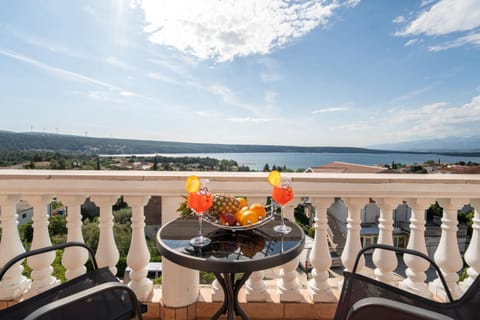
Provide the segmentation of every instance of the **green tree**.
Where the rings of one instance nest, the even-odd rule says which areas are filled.
[[[49,233],[50,236],[59,235],[66,235],[67,233],[66,220],[64,216],[57,215],[55,216],[51,216],[49,219],[49,223],[48,227]]]
[[[131,224],[131,220],[132,214],[131,208],[127,207],[121,209],[116,211],[113,213],[114,217],[114,221],[119,224],[129,225]]]

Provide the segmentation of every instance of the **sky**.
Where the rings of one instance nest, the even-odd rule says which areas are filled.
[[[271,0],[102,0],[46,0],[42,1],[8,0],[1,3],[0,18],[0,129],[18,132],[43,132],[85,136],[202,143],[366,147],[371,145],[452,136],[480,136],[480,0],[474,0],[297,0],[293,1]]]

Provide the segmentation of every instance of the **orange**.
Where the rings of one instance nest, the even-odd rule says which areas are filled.
[[[241,209],[240,209],[235,213],[235,217],[238,223],[239,221],[240,223],[240,219],[244,212],[249,209],[247,206],[243,206],[245,207],[241,207]]]
[[[256,212],[251,210],[246,209],[240,217],[239,223],[243,226],[254,224],[257,222],[258,222],[258,217]]]
[[[249,208],[249,210],[254,211],[257,215],[259,219],[264,219],[266,216],[266,211],[264,205],[260,203],[253,203]]]
[[[237,197],[237,199],[239,202],[239,208],[242,208],[248,206],[247,200],[243,197]]]

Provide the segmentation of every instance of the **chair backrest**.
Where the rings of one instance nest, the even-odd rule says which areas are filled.
[[[368,297],[360,300],[354,304],[347,315],[348,320],[382,319],[395,320],[453,320],[453,318],[437,312],[410,305],[397,301],[375,297]]]
[[[10,267],[27,257],[65,248],[75,246],[86,248],[89,252],[92,260],[93,270],[34,296],[5,309],[0,310],[0,319],[17,320],[59,320],[66,319],[73,320],[94,319],[105,320],[142,319],[142,313],[146,312],[146,305],[139,303],[134,292],[127,286],[121,283],[110,271],[108,267],[98,268],[92,249],[82,243],[76,242],[65,243],[29,251],[12,258],[0,271],[0,280]]]
[[[374,312],[375,308],[378,308],[378,312],[388,309],[394,310],[389,306],[393,303],[388,302],[388,306],[372,304],[372,300],[364,300],[372,298],[381,298],[386,300],[400,302],[409,308],[414,307],[425,310],[425,313],[434,312],[453,319],[468,320],[478,319],[478,307],[480,304],[480,277],[478,277],[460,299],[454,300],[439,268],[432,259],[422,253],[412,250],[383,245],[372,245],[361,250],[357,256],[357,260],[352,272],[344,272],[344,281],[334,320],[344,320],[354,316],[351,314],[353,306],[365,306],[362,312]],[[364,252],[373,249],[382,249],[394,251],[403,254],[411,254],[420,257],[429,261],[436,270],[439,277],[444,286],[449,302],[443,303],[429,299],[376,280],[366,276],[356,273],[356,267],[359,259]],[[423,319],[411,316],[409,319]],[[392,320],[394,316],[385,318]]]

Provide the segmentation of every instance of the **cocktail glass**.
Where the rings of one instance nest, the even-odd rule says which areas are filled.
[[[274,231],[278,232],[282,234],[288,234],[293,229],[285,224],[284,213],[284,206],[292,199],[294,195],[293,190],[291,183],[291,179],[288,177],[282,176],[279,185],[273,185],[272,192],[272,198],[280,207],[281,224],[274,226]]]
[[[190,244],[195,247],[202,247],[208,245],[211,241],[211,239],[203,235],[202,230],[202,225],[203,215],[212,205],[213,199],[211,194],[207,187],[209,180],[207,179],[199,179],[200,187],[196,192],[188,192],[187,205],[198,217],[199,225],[199,230],[198,235],[190,240]]]

